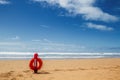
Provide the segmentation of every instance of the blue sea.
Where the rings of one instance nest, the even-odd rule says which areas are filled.
[[[45,52],[41,53],[38,53],[40,58],[45,59],[82,59],[97,58],[120,58],[120,53],[67,53],[53,52],[48,52],[44,53]],[[27,60],[31,59],[33,57],[34,53],[30,52],[0,52],[0,60],[10,60],[8,59],[13,60],[22,59]]]

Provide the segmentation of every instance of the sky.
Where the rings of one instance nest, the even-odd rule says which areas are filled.
[[[0,0],[0,52],[120,52],[120,4],[120,0],[115,0],[117,1],[111,0]]]

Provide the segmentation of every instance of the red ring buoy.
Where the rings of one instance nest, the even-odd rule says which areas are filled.
[[[38,63],[37,67],[35,67],[34,62],[35,58],[32,58],[29,65],[30,69],[35,70],[41,69],[43,63],[41,59],[40,58],[36,58],[37,63]]]

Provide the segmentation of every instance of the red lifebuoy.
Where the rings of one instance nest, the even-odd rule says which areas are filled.
[[[38,54],[34,54],[34,58],[32,58],[29,65],[30,69],[34,70],[38,70],[41,69],[41,68],[43,64],[42,60],[39,58],[38,59]]]

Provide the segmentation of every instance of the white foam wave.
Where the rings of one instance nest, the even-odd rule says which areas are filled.
[[[96,58],[111,57],[120,57],[120,53],[61,53],[57,52],[59,53],[55,52],[57,53],[53,52],[54,53],[50,52],[46,52],[48,53],[38,53],[40,58],[45,59],[69,59],[84,58]],[[0,52],[0,59],[31,59],[33,57],[34,53],[30,52]]]
[[[67,53],[53,52],[45,52],[41,53],[41,52],[37,54],[42,55],[48,55],[46,54],[51,55],[120,55],[120,53]],[[0,52],[0,54],[5,54],[8,55],[6,54],[11,55],[33,55],[35,53],[29,52]]]

